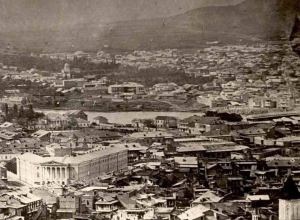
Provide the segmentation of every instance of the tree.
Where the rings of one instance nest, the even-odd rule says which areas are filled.
[[[34,118],[34,112],[32,104],[31,105],[30,103],[29,108],[27,111],[27,117],[29,121],[33,120]]]
[[[21,118],[24,116],[24,109],[22,105],[19,109],[19,113],[18,117]]]
[[[207,111],[205,115],[207,117],[218,117],[222,120],[224,120],[230,122],[239,122],[243,120],[242,116],[239,114],[233,113],[221,112],[221,113],[214,111]]]
[[[15,103],[13,106],[13,111],[14,115],[17,115],[18,113],[18,107]]]
[[[7,103],[3,104],[2,109],[2,110],[5,114],[5,116],[7,116],[9,111],[8,105]]]
[[[155,128],[156,127],[153,120],[151,119],[145,119],[144,123],[145,125],[145,127],[151,128]]]
[[[22,117],[20,117],[16,119],[16,123],[23,127],[27,127],[28,126],[28,122],[26,118]]]
[[[68,125],[68,126],[72,128],[73,127],[77,127],[78,124],[76,119],[74,118],[76,117],[71,117],[69,122]]]

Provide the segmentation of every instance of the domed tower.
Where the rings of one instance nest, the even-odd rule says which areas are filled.
[[[69,137],[68,141],[67,142],[67,146],[71,148],[76,148],[77,146],[77,142],[78,138],[73,132]]]
[[[279,220],[291,220],[300,219],[300,194],[298,188],[295,183],[292,177],[288,176],[281,191],[279,202]]]
[[[69,64],[67,63],[65,63],[64,68],[65,73],[66,72],[70,72]]]
[[[62,71],[63,77],[66,78],[70,78],[71,77],[71,73],[70,68],[68,63],[65,63],[64,67]]]

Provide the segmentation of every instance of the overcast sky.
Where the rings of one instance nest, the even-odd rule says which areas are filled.
[[[236,4],[245,0],[0,0],[0,27],[3,31],[8,30],[21,29],[19,30],[34,28],[42,29],[53,28],[62,28],[67,25],[70,26],[80,23],[91,22],[111,22],[127,20],[133,20],[151,18],[165,17],[183,13],[189,10],[196,8],[208,6],[215,6]]]

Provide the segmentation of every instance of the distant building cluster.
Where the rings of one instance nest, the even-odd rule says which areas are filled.
[[[217,42],[211,42],[201,49],[191,52],[174,49],[155,51],[139,51],[110,54],[106,52],[90,53],[79,51],[75,53],[58,53],[31,55],[65,63],[59,72],[46,72],[33,67],[29,70],[22,70],[4,63],[0,65],[1,82],[0,101],[2,105],[0,119],[0,219],[19,220],[62,219],[87,220],[103,219],[122,220],[294,220],[300,219],[300,113],[299,78],[300,64],[299,59],[285,42],[271,42],[252,45],[231,45],[223,46]],[[190,83],[173,82],[163,76],[157,78],[150,87],[137,78],[124,81],[120,79],[128,66],[139,73],[144,70],[166,68],[175,74],[179,71],[190,79]],[[120,69],[96,73],[89,69],[89,65],[109,62],[120,65]],[[142,110],[150,106],[157,110],[166,106],[172,106],[163,112],[146,112]],[[80,69],[69,64],[78,60],[85,61],[86,68]],[[33,105],[49,109],[43,115],[33,111]],[[125,117],[109,112],[112,106],[116,109],[126,111]],[[107,115],[117,117],[114,124]],[[107,112],[97,112],[97,107],[101,107]],[[127,109],[133,105],[136,112],[131,112]],[[208,80],[201,84],[196,79]]]
[[[113,55],[103,51],[94,54],[78,51],[72,54],[66,53],[40,54],[39,57],[47,57],[51,59],[58,59],[66,61],[60,72],[49,72],[35,69],[25,70],[20,70],[16,67],[0,64],[2,79],[10,84],[10,80],[28,80],[38,84],[40,88],[35,94],[24,92],[28,85],[24,84],[15,85],[11,84],[10,89],[6,89],[0,99],[0,103],[20,104],[31,103],[43,103],[48,106],[49,100],[53,100],[58,107],[67,103],[71,106],[80,105],[71,102],[73,96],[79,96],[81,101],[87,102],[81,106],[99,106],[99,97],[114,102],[143,99],[154,101],[168,101],[176,107],[179,100],[193,100],[195,109],[200,108],[229,109],[245,111],[257,111],[261,109],[268,111],[276,109],[283,109],[298,108],[300,104],[299,88],[300,61],[287,43],[270,41],[269,43],[259,43],[255,45],[232,45],[222,46],[217,43],[207,45],[200,50],[188,53],[175,49],[168,49],[160,51],[135,51],[131,53],[122,53]],[[203,85],[191,84],[185,84],[179,85],[162,77],[162,81],[149,87],[138,82],[118,81],[118,74],[114,76],[107,74],[102,75],[70,66],[67,61],[84,58],[90,63],[109,62],[115,62],[124,67],[130,66],[142,69],[154,69],[166,68],[174,72],[179,71],[183,72],[187,77],[196,79],[200,77],[209,81]],[[183,109],[188,108],[181,103],[178,108]]]

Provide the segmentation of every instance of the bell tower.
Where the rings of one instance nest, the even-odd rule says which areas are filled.
[[[300,194],[298,188],[295,183],[292,177],[288,176],[281,191],[279,202],[279,220],[291,220],[300,219]]]

